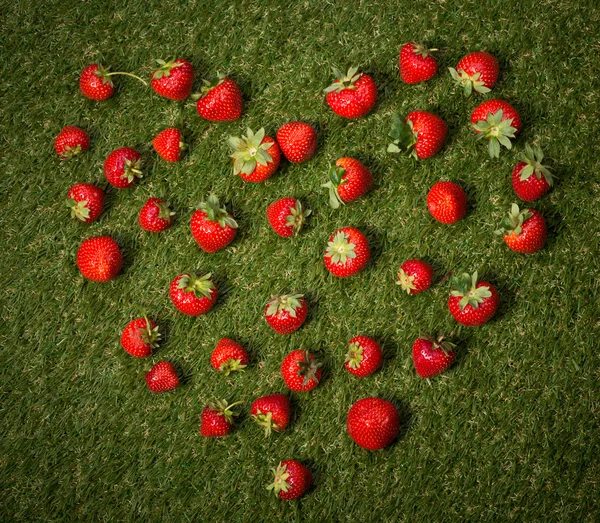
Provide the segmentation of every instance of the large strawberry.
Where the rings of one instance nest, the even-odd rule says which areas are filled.
[[[146,374],[145,378],[148,388],[153,392],[157,393],[172,390],[178,387],[180,383],[176,368],[171,362],[165,361],[160,361],[153,366]]]
[[[431,53],[438,49],[428,49],[422,44],[413,42],[409,42],[402,46],[399,57],[399,63],[400,75],[403,81],[408,84],[414,84],[431,79],[437,73],[438,65]]]
[[[477,139],[484,139],[488,140],[488,152],[491,158],[498,158],[501,145],[508,149],[512,148],[511,138],[514,138],[521,128],[521,120],[519,114],[511,105],[504,101],[496,99],[492,99],[482,103],[473,111],[470,120],[473,127],[477,134]]]
[[[368,192],[372,186],[373,182],[373,178],[369,170],[359,161],[353,158],[344,157],[337,160],[334,165],[329,169],[329,181],[321,186],[329,189],[329,204],[332,208],[336,209],[340,207],[340,203],[346,203],[357,199]]]
[[[304,350],[294,350],[287,355],[284,359],[281,366],[281,374],[287,386],[294,392],[306,392],[315,388],[318,384],[322,374],[321,363],[311,354]]]
[[[433,267],[429,264],[420,260],[414,259],[410,259],[403,263],[400,268],[398,274],[398,278],[396,282],[399,285],[409,294],[416,294],[425,291],[431,286],[434,272]]]
[[[126,352],[135,357],[140,358],[146,357],[151,354],[153,349],[158,347],[158,342],[161,336],[157,324],[145,316],[144,317],[135,319],[126,325],[121,335],[120,341],[123,348]]]
[[[78,155],[89,148],[90,140],[87,133],[81,129],[75,126],[65,126],[56,137],[54,144],[55,151],[61,159],[68,159]]]
[[[83,95],[88,98],[99,101],[105,100],[112,96],[114,92],[114,86],[110,77],[116,75],[124,75],[132,77],[147,85],[145,81],[137,76],[126,72],[111,72],[100,64],[91,64],[84,69],[80,75],[79,86]]]
[[[242,93],[238,85],[229,77],[219,76],[216,82],[203,81],[204,84],[200,93],[192,97],[198,101],[196,107],[199,115],[203,118],[210,121],[232,121],[237,119],[241,116],[243,103],[242,98]]]
[[[308,306],[302,294],[287,294],[274,296],[266,305],[264,311],[264,317],[271,328],[280,334],[288,334],[294,332],[302,325],[306,318],[308,311]]]
[[[274,474],[274,482],[266,487],[271,490],[280,498],[287,500],[299,498],[309,489],[312,483],[312,472],[305,466],[296,460],[285,460],[280,462],[277,468],[273,470]]]
[[[285,124],[276,132],[276,139],[278,144],[285,157],[292,163],[301,163],[310,159],[314,156],[317,144],[317,134],[313,127],[306,123],[299,121],[293,121]]]
[[[233,173],[248,182],[262,182],[271,177],[275,172],[280,164],[281,154],[279,147],[275,141],[270,137],[265,135],[264,127],[255,133],[248,127],[246,136],[238,137],[229,136],[228,141],[233,151],[230,156],[233,158]]]
[[[249,358],[247,351],[237,342],[229,338],[221,338],[218,342],[211,355],[211,365],[213,368],[227,376],[232,372],[237,371],[243,371],[248,364]]]
[[[547,231],[545,221],[543,217],[537,210],[531,209],[525,209],[521,210],[518,205],[513,203],[507,217],[503,223],[503,227],[495,232],[503,237],[504,241],[509,248],[516,252],[530,254],[534,253],[542,249],[545,243]]]
[[[442,336],[435,338],[429,336],[425,336],[417,339],[414,343],[412,349],[412,356],[415,369],[420,376],[424,378],[429,378],[441,373],[449,367],[453,362],[455,358],[455,345],[449,342]]]
[[[336,68],[332,68],[337,80],[323,91],[327,93],[326,100],[329,106],[336,114],[345,118],[356,118],[364,116],[370,112],[376,102],[377,96],[377,91],[376,86],[371,76],[362,73],[358,73],[358,68],[352,66],[345,75]]]
[[[201,202],[192,217],[190,223],[191,231],[193,236],[200,248],[206,252],[212,253],[225,247],[235,238],[237,231],[238,224],[227,211],[225,207],[221,207],[218,199],[214,194],[210,194],[205,202]]]
[[[155,92],[162,96],[172,100],[179,101],[186,99],[191,93],[193,84],[194,72],[191,64],[183,59],[174,60],[167,62],[159,59],[157,62],[160,67],[152,73],[151,81],[151,85]]]
[[[512,175],[512,185],[517,195],[522,199],[526,201],[533,201],[539,198],[549,191],[553,183],[553,178],[549,169],[541,163],[544,159],[544,155],[540,147],[532,148],[529,144],[525,144],[525,152],[519,155],[520,162],[514,168]]]
[[[351,438],[360,446],[369,450],[378,450],[387,446],[395,439],[399,432],[400,426],[400,419],[398,411],[394,405],[388,401],[377,398],[371,397],[359,400],[350,408],[347,418],[347,430]]]
[[[479,326],[485,324],[495,313],[497,309],[499,300],[498,294],[494,286],[484,281],[478,281],[478,275],[475,271],[472,275],[464,273],[454,278],[454,283],[455,289],[451,291],[448,301],[448,307],[451,313],[458,322],[467,326]]]
[[[174,212],[172,212],[167,204],[162,199],[156,198],[149,198],[140,211],[138,218],[138,222],[142,228],[150,232],[161,232],[170,227],[173,221]]]
[[[194,277],[189,274],[182,274],[174,278],[170,285],[169,291],[172,302],[178,310],[189,316],[196,316],[207,313],[213,306],[218,296],[218,290],[211,278],[211,272],[199,278]]]
[[[142,177],[141,164],[141,155],[131,148],[124,147],[111,152],[104,162],[104,173],[110,184],[117,188],[122,189],[131,187],[137,179]]]
[[[366,336],[356,336],[349,341],[348,351],[344,365],[347,371],[359,377],[364,377],[369,375],[376,371],[381,365],[383,358],[382,350],[376,341]]]
[[[305,220],[311,213],[310,209],[304,210],[299,200],[292,198],[282,198],[268,205],[266,215],[270,225],[277,234],[283,237],[289,237],[297,235],[302,227]]]
[[[271,395],[263,396],[255,400],[252,405],[251,412],[252,417],[260,426],[264,427],[266,436],[270,435],[272,430],[280,431],[286,428],[290,421],[290,400],[285,394],[272,394]]]
[[[172,162],[177,162],[180,160],[182,151],[185,149],[185,144],[180,130],[176,128],[167,128],[158,134],[152,141],[153,147],[160,156],[167,161]]]
[[[234,419],[238,414],[230,409],[240,402],[229,405],[223,400],[218,400],[211,403],[205,407],[201,415],[201,421],[200,432],[203,437],[218,437],[228,435],[233,427]]]
[[[100,188],[94,185],[86,183],[79,183],[74,185],[69,189],[67,197],[67,205],[71,210],[71,216],[83,222],[88,223],[96,220],[103,210],[104,196],[104,191]]]
[[[455,183],[445,181],[438,182],[432,186],[427,196],[427,204],[429,211],[434,218],[444,224],[451,224],[463,218],[466,213],[467,207],[467,197],[463,189]]]
[[[87,279],[98,282],[102,282],[110,280],[116,277],[121,270],[123,263],[122,255],[118,245],[110,236],[90,237],[83,241],[77,252],[77,265],[82,275]]]
[[[443,120],[435,114],[424,111],[412,111],[403,121],[397,113],[393,114],[392,126],[389,135],[393,141],[388,147],[388,152],[395,153],[403,152],[407,153],[416,159],[425,159],[430,157],[437,153],[442,147],[448,134],[448,130],[447,126]]]
[[[348,277],[359,272],[364,269],[368,262],[370,257],[370,251],[367,238],[363,233],[354,228],[349,227],[345,227],[338,230],[330,236],[324,258],[324,262],[328,271],[334,275],[343,278]]]
[[[473,52],[463,57],[458,63],[455,69],[450,67],[449,70],[452,77],[456,84],[463,87],[466,96],[470,96],[473,91],[484,94],[489,92],[495,85],[499,75],[499,67],[497,59],[489,53],[485,52]]]

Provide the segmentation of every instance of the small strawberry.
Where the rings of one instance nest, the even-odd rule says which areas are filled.
[[[152,141],[153,146],[157,153],[164,159],[169,162],[177,162],[180,160],[182,151],[185,149],[185,144],[180,130],[176,128],[167,128],[158,134]]]
[[[342,117],[351,119],[364,116],[369,113],[375,104],[377,97],[377,91],[376,86],[372,78],[368,75],[361,73],[357,73],[358,68],[352,66],[345,75],[337,69],[332,68],[337,80],[323,91],[327,94],[326,99],[327,103],[334,113]]]
[[[544,218],[537,210],[531,209],[520,210],[518,205],[513,203],[509,212],[503,223],[504,228],[497,230],[496,234],[502,235],[505,243],[512,250],[519,253],[532,254],[542,249],[545,243],[546,237],[546,224]]]
[[[478,139],[488,139],[488,153],[491,158],[498,158],[501,145],[508,149],[512,148],[511,138],[514,138],[521,128],[521,120],[519,115],[515,109],[508,103],[497,99],[493,99],[482,103],[473,111],[470,121],[477,134]]]
[[[279,146],[285,157],[292,163],[301,163],[310,159],[314,156],[317,145],[317,134],[313,127],[306,123],[299,121],[285,123],[276,133],[276,139]]]
[[[211,355],[211,365],[213,368],[227,376],[232,372],[237,371],[243,371],[248,364],[249,358],[247,351],[237,342],[229,338],[222,338],[217,344]]]
[[[479,326],[485,324],[495,313],[498,306],[499,298],[496,289],[489,283],[482,281],[478,282],[477,277],[477,271],[472,275],[465,273],[454,278],[455,290],[452,291],[448,301],[448,307],[451,313],[458,322],[467,326]]]
[[[142,318],[138,318],[128,323],[121,335],[120,341],[124,350],[131,355],[137,358],[141,358],[149,356],[154,348],[158,348],[158,342],[161,336],[157,324],[145,316]]]
[[[349,341],[349,348],[344,365],[347,371],[359,377],[364,377],[369,375],[376,371],[381,365],[383,357],[381,349],[378,343],[374,340],[366,336],[356,336]]]
[[[77,265],[82,275],[87,279],[98,282],[102,282],[110,280],[116,277],[121,270],[123,263],[122,255],[118,245],[110,236],[98,236],[89,238],[83,241],[77,252]]]
[[[263,396],[254,401],[251,408],[251,414],[253,419],[261,426],[265,428],[265,435],[269,436],[272,430],[280,431],[286,428],[289,424],[291,415],[290,410],[290,400],[285,394],[273,394],[271,395]]]
[[[145,81],[137,76],[126,72],[111,72],[106,68],[99,64],[91,64],[84,69],[80,76],[79,84],[82,94],[88,98],[99,101],[105,100],[111,97],[114,92],[114,87],[110,77],[116,75],[124,75],[132,77],[147,85]]]
[[[413,363],[418,374],[423,378],[430,378],[441,373],[451,366],[455,358],[454,344],[449,342],[442,336],[436,339],[429,336],[425,336],[417,339],[414,343],[412,349]]]
[[[242,402],[239,402],[228,405],[226,401],[222,400],[218,400],[205,407],[201,415],[201,421],[200,432],[203,437],[218,437],[228,435],[233,427],[234,419],[238,414],[230,409]]]
[[[180,383],[177,371],[173,365],[173,364],[167,361],[161,361],[157,363],[147,372],[145,377],[148,388],[153,392],[158,393],[172,390],[178,387]]]
[[[398,411],[394,405],[388,401],[377,398],[371,397],[359,400],[349,409],[347,420],[347,431],[355,443],[364,448],[370,450],[378,450],[387,446],[395,439],[399,432],[400,426],[400,420]]]
[[[400,75],[403,81],[408,84],[414,84],[431,79],[437,73],[438,65],[431,53],[438,49],[427,49],[424,45],[419,43],[410,42],[402,46],[400,53],[399,60]]]
[[[413,111],[406,118],[404,122],[397,113],[393,114],[392,128],[389,134],[393,141],[388,147],[388,152],[395,153],[406,152],[416,159],[425,159],[430,157],[437,153],[442,147],[448,134],[448,130],[447,126],[443,120],[435,114],[424,111]]]
[[[537,146],[534,150],[529,144],[525,144],[525,153],[521,153],[519,157],[520,161],[515,167],[512,174],[512,185],[517,195],[522,199],[526,201],[533,201],[539,198],[549,191],[553,183],[553,177],[549,169],[541,163],[544,158],[542,150]]]
[[[225,207],[221,207],[218,199],[214,194],[210,194],[205,202],[201,202],[192,216],[190,223],[191,231],[193,236],[200,248],[206,252],[212,253],[225,247],[235,238],[237,232],[238,224],[228,212]]]
[[[302,325],[306,318],[308,311],[308,306],[302,294],[290,294],[288,295],[278,295],[272,298],[266,305],[264,311],[264,317],[271,328],[280,334],[289,334],[295,331]]]
[[[359,272],[364,269],[368,262],[370,257],[370,251],[367,239],[362,232],[354,228],[349,227],[345,227],[338,230],[330,236],[324,258],[325,265],[328,271],[334,275],[343,278],[348,277]]]
[[[83,222],[88,223],[96,220],[103,210],[104,196],[104,192],[98,187],[94,185],[85,183],[79,183],[72,186],[68,192],[67,205],[71,210],[71,216]]]
[[[218,296],[218,290],[211,278],[211,272],[199,278],[194,277],[189,274],[183,274],[178,276],[171,282],[169,291],[172,302],[178,310],[189,316],[197,316],[207,313],[213,306]]]
[[[311,213],[311,209],[303,210],[302,206],[299,200],[292,198],[282,198],[268,205],[266,214],[269,222],[274,231],[279,235],[283,237],[289,237],[297,235],[302,227],[305,220]]]
[[[264,127],[255,133],[248,127],[246,136],[238,137],[229,136],[228,141],[233,151],[230,156],[234,159],[233,166],[233,171],[234,175],[238,175],[246,181],[255,183],[264,181],[272,176],[276,171],[280,163],[281,153],[278,144],[270,137],[265,135]]]
[[[295,499],[301,497],[310,487],[312,483],[312,473],[306,466],[295,460],[285,460],[280,462],[277,468],[273,469],[274,475],[274,482],[266,487],[268,490],[272,490],[279,498],[287,500]]]
[[[329,173],[329,182],[321,186],[329,189],[329,205],[334,209],[339,208],[341,203],[351,202],[366,194],[372,186],[373,180],[371,173],[360,161],[347,157],[338,159],[335,163],[335,166],[331,167]]]
[[[218,81],[211,83],[205,79],[201,92],[192,97],[198,101],[196,107],[199,115],[203,118],[210,121],[232,121],[237,119],[241,116],[243,103],[242,98],[242,93],[238,85],[229,77],[219,76]]]
[[[60,132],[56,138],[54,144],[55,151],[61,159],[69,159],[80,154],[89,148],[90,142],[88,134],[80,128],[73,126],[65,126]]]
[[[193,69],[190,63],[183,59],[174,60],[167,62],[159,59],[157,62],[160,67],[152,73],[151,81],[151,85],[155,92],[166,98],[177,101],[185,100],[191,94],[194,75]]]
[[[138,222],[142,228],[150,232],[161,232],[169,228],[173,221],[174,212],[172,212],[167,204],[162,200],[158,198],[149,198],[140,211],[138,218]]]
[[[416,294],[425,291],[431,286],[433,278],[433,267],[429,264],[420,260],[414,259],[410,259],[403,263],[400,268],[398,274],[398,279],[395,284],[400,285],[408,294]]]
[[[110,184],[117,188],[122,189],[131,187],[137,179],[142,177],[141,166],[141,156],[134,149],[125,147],[112,151],[104,162],[104,173]]]
[[[473,91],[484,94],[489,92],[495,85],[499,75],[499,67],[497,59],[489,53],[485,52],[474,52],[463,57],[458,63],[456,69],[452,68],[448,68],[452,77],[456,84],[463,87],[466,96],[470,96]]]
[[[294,350],[287,355],[284,359],[281,366],[281,374],[286,385],[294,392],[306,392],[312,390],[318,385],[322,373],[321,364],[315,357],[308,352],[303,350]]]
[[[467,207],[467,197],[463,189],[455,183],[445,181],[438,182],[432,186],[427,196],[427,204],[429,211],[434,218],[440,222],[446,224],[451,224],[456,222],[463,218],[466,213]]]

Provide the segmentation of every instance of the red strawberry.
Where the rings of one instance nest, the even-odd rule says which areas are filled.
[[[419,43],[409,42],[401,48],[399,60],[400,74],[403,81],[408,84],[414,84],[429,80],[436,74],[438,67],[436,60],[431,54],[432,51],[437,51],[437,49],[427,49],[424,45]]]
[[[309,124],[299,121],[285,123],[276,133],[276,139],[279,146],[285,157],[292,163],[301,163],[310,159],[314,156],[317,144],[317,135],[315,130]]]
[[[142,177],[141,166],[141,156],[134,149],[125,147],[113,151],[106,159],[104,163],[104,174],[111,185],[120,189],[131,187],[137,179]]]
[[[138,318],[132,321],[126,326],[121,335],[120,341],[123,348],[126,352],[135,357],[140,358],[146,357],[151,354],[153,349],[158,347],[158,342],[161,336],[156,323],[148,319],[144,316],[143,318]]]
[[[326,100],[329,106],[336,114],[345,118],[356,118],[364,116],[370,112],[376,102],[377,94],[377,90],[373,79],[368,75],[361,73],[357,73],[358,68],[352,66],[346,75],[334,67],[333,71],[336,78],[335,82],[325,89],[324,93],[327,93]]]
[[[525,153],[521,153],[520,157],[520,161],[515,167],[512,174],[512,185],[517,195],[522,199],[526,201],[533,201],[539,198],[549,191],[553,183],[553,178],[549,169],[541,163],[544,157],[542,150],[538,147],[532,149],[530,145],[526,143],[525,148]]]
[[[455,290],[452,291],[448,301],[448,307],[451,313],[458,322],[467,326],[479,326],[485,324],[495,313],[498,306],[499,298],[496,289],[489,283],[483,281],[477,282],[477,271],[472,276],[466,273],[454,278]]]
[[[149,198],[140,211],[138,218],[139,223],[142,228],[150,232],[161,232],[169,228],[173,221],[174,212],[172,212],[167,204],[162,200],[158,198]]]
[[[160,156],[167,161],[172,162],[177,162],[180,160],[182,151],[185,149],[185,144],[180,130],[176,128],[167,128],[158,134],[152,141],[153,147]]]
[[[232,411],[232,408],[240,402],[229,405],[224,400],[220,401],[218,400],[205,407],[201,415],[201,421],[200,432],[203,437],[218,437],[228,435],[233,427],[234,418],[239,414]]]
[[[348,277],[359,272],[365,268],[370,257],[370,251],[367,239],[362,232],[354,228],[349,227],[345,227],[338,230],[330,236],[324,258],[325,265],[328,271],[334,275],[343,278]]]
[[[310,487],[312,483],[312,475],[310,470],[299,462],[295,460],[285,460],[280,462],[277,468],[273,470],[275,476],[272,484],[268,485],[268,489],[273,491],[279,498],[287,500],[295,499],[301,497]]]
[[[512,250],[516,252],[530,254],[534,253],[543,248],[546,238],[546,225],[543,216],[535,209],[520,210],[517,204],[512,204],[511,209],[504,221],[504,228],[497,230],[496,233],[502,235],[505,243]]]
[[[488,93],[495,85],[499,75],[499,66],[496,58],[492,55],[486,52],[475,52],[467,55],[462,58],[457,65],[456,69],[449,68],[452,77],[456,84],[462,86],[466,96],[470,96],[473,90],[483,94]]]
[[[470,121],[477,134],[478,139],[488,139],[488,152],[491,158],[499,158],[500,148],[500,144],[508,149],[512,148],[511,138],[514,138],[521,128],[521,120],[519,115],[515,109],[508,103],[497,99],[493,99],[482,103],[473,111]]]
[[[194,96],[197,100],[197,112],[203,118],[210,121],[232,121],[237,119],[241,116],[243,103],[241,90],[233,80],[227,77],[220,77],[215,84],[204,80],[204,85],[200,93]]]
[[[270,327],[280,334],[288,334],[294,332],[302,325],[306,318],[308,310],[307,304],[302,294],[291,294],[289,295],[279,295],[272,298],[266,305],[264,311],[264,316]]]
[[[104,192],[98,187],[91,184],[83,183],[79,183],[72,186],[68,192],[67,206],[71,209],[71,216],[83,222],[88,223],[96,220],[103,210],[104,196]]]
[[[369,450],[378,450],[387,446],[395,439],[399,432],[400,426],[400,420],[398,411],[392,403],[382,399],[372,397],[359,400],[349,409],[347,420],[347,430],[351,438],[360,446]]]
[[[228,141],[233,151],[230,156],[234,159],[233,168],[233,173],[248,182],[262,182],[271,177],[276,171],[280,162],[281,154],[278,144],[270,137],[265,135],[264,127],[255,133],[248,127],[246,136],[238,137],[229,136]]]
[[[339,208],[340,203],[354,201],[368,192],[372,186],[373,182],[372,176],[368,169],[359,161],[348,157],[344,157],[337,160],[334,167],[333,165],[329,172],[329,177],[330,181],[321,186],[329,189],[329,205],[335,209]]]
[[[211,278],[211,272],[199,278],[194,277],[189,274],[183,274],[176,277],[170,284],[170,296],[173,303],[178,310],[189,316],[198,316],[206,313],[213,307],[218,295],[218,290]]]
[[[165,361],[161,361],[157,363],[147,372],[145,377],[148,388],[153,392],[157,393],[172,390],[178,387],[180,382],[175,368],[172,363]]]
[[[378,343],[374,340],[365,336],[356,336],[349,341],[349,348],[344,366],[348,372],[357,376],[362,377],[368,376],[377,370],[381,365],[383,357],[381,349]]]
[[[80,128],[73,126],[65,126],[60,132],[56,138],[54,144],[55,150],[59,157],[63,159],[68,159],[78,155],[89,148],[90,142],[88,134]]]
[[[412,349],[413,363],[418,374],[423,378],[430,378],[441,373],[451,366],[455,358],[454,344],[449,342],[442,336],[436,339],[432,337],[426,336],[417,339],[413,345]]]
[[[289,237],[297,235],[302,227],[305,220],[311,213],[311,209],[303,210],[300,201],[293,198],[282,198],[273,203],[268,206],[266,214],[269,222],[274,231],[279,235],[283,237]]]
[[[231,215],[227,211],[225,207],[221,207],[218,199],[214,194],[210,194],[205,202],[200,203],[197,210],[192,216],[190,223],[191,231],[193,236],[200,248],[206,252],[212,253],[225,247],[235,238],[238,225]]]
[[[285,394],[273,394],[271,395],[263,396],[254,401],[251,408],[251,413],[252,417],[260,426],[264,427],[266,436],[270,435],[272,430],[279,431],[283,430],[288,426],[290,419],[290,400]]]
[[[240,344],[233,340],[228,338],[222,338],[217,344],[211,355],[211,364],[213,368],[227,376],[234,371],[243,371],[247,365],[249,360],[248,353]]]
[[[287,355],[284,359],[281,366],[281,373],[285,383],[293,392],[306,392],[315,388],[318,384],[322,374],[321,363],[312,355],[308,352],[303,350],[294,350]]]
[[[434,218],[444,224],[451,224],[463,218],[466,213],[467,207],[467,197],[463,189],[455,183],[446,181],[438,182],[433,185],[427,196],[427,203],[429,211]]]
[[[77,252],[77,265],[82,275],[87,279],[98,282],[102,282],[110,280],[116,277],[122,269],[123,259],[118,244],[109,236],[98,236],[89,238],[83,241]]]
[[[429,264],[420,260],[414,259],[410,259],[403,263],[400,268],[398,274],[398,279],[396,283],[402,287],[408,294],[416,294],[426,290],[431,286],[433,277],[433,267]]]
[[[172,100],[179,101],[186,99],[190,94],[192,90],[194,72],[190,63],[183,59],[179,59],[167,62],[163,60],[156,60],[161,67],[152,73],[151,81],[151,85],[155,92],[164,97]]]
[[[425,159],[430,157],[437,153],[442,147],[448,134],[448,128],[444,121],[439,117],[434,114],[424,111],[412,111],[403,122],[401,118],[396,112],[393,115],[392,127],[389,136],[394,140],[388,147],[388,152],[397,153],[404,151],[408,153],[416,159]]]
[[[145,85],[148,85],[144,80],[133,74],[125,72],[111,72],[106,68],[99,64],[91,64],[84,69],[80,76],[79,84],[82,94],[88,98],[99,101],[105,100],[112,96],[114,92],[114,87],[110,77],[116,75],[126,75],[137,79]]]

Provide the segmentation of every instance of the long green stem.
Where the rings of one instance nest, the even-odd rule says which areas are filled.
[[[146,86],[148,85],[147,82],[138,76],[135,75],[131,73],[125,72],[112,72],[110,73],[109,73],[105,76],[120,75],[124,75],[129,76],[135,78],[141,82]]]

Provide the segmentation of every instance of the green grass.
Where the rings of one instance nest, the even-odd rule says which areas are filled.
[[[63,2],[2,2],[0,158],[1,262],[0,380],[2,395],[2,435],[0,446],[1,521],[278,521],[596,521],[600,520],[598,304],[599,300],[598,41],[600,13],[593,2],[549,1],[247,2]],[[246,103],[241,121],[216,125],[198,119],[193,103],[164,100],[131,78],[116,78],[116,96],[103,103],[90,102],[78,93],[79,72],[92,61],[148,77],[156,58],[189,58],[199,79],[224,71],[241,85]],[[509,100],[520,112],[525,126],[513,149],[492,160],[467,126],[469,114],[480,98],[466,99],[452,87],[447,69],[468,51],[487,49],[500,58],[501,78],[491,95]],[[492,234],[515,197],[510,184],[511,167],[526,141],[542,145],[559,179],[552,192],[533,205],[547,217],[550,233],[546,249],[533,256],[516,255]],[[247,184],[231,175],[225,137],[264,126],[271,136],[284,121],[300,118],[317,126],[320,140],[317,156],[306,165],[283,164],[276,176],[263,184]],[[459,328],[447,311],[448,282],[412,298],[393,285],[398,266],[410,256],[432,261],[439,279],[448,271],[476,270],[499,288],[500,313],[483,328]],[[262,394],[286,390],[277,370],[285,353],[303,347],[323,356],[326,376],[313,393],[292,396],[294,415],[290,429],[269,439],[248,418],[249,403]],[[104,183],[102,164],[109,151],[133,145],[145,156],[145,178],[129,191],[108,190],[104,215],[88,227],[69,218],[64,202],[69,185],[79,181]],[[443,152],[420,164],[385,153],[392,112],[429,109],[446,119],[451,133]],[[355,446],[345,432],[345,416],[352,402],[370,394],[390,399],[400,408],[403,428],[399,439],[384,451],[372,453]],[[321,91],[331,80],[329,68],[355,64],[373,75],[380,91],[376,109],[366,118],[346,122],[328,110]],[[241,226],[232,246],[213,255],[203,254],[192,240],[188,223],[194,207],[212,190],[227,203]],[[367,270],[352,279],[338,280],[328,274],[320,260],[329,234],[344,224],[358,227],[368,234],[375,254]],[[329,164],[347,154],[368,164],[376,179],[374,190],[361,201],[332,212],[322,188]],[[176,312],[168,298],[168,282],[181,271],[213,271],[223,295],[206,317],[188,318]],[[73,260],[84,237],[112,234],[125,252],[124,274],[106,285],[83,281]],[[444,375],[426,382],[415,374],[409,352],[414,338],[425,332],[453,332],[459,355],[456,365]],[[279,291],[304,292],[310,301],[310,318],[298,333],[280,338],[261,319],[265,301]],[[428,188],[439,179],[459,181],[471,202],[467,217],[455,226],[441,226],[429,217],[424,201]],[[428,83],[409,87],[400,82],[397,65],[399,47],[413,38],[439,48],[440,75]],[[118,344],[120,331],[137,313],[140,305],[160,324],[166,338],[159,351],[145,361],[128,357]],[[314,488],[299,502],[282,502],[264,489],[277,462],[292,457],[303,460],[314,472]],[[271,232],[263,214],[268,203],[288,194],[298,197],[314,211],[302,235],[285,241]],[[341,368],[347,340],[361,332],[382,341],[386,356],[383,368],[371,378],[356,380]],[[214,398],[245,402],[238,428],[227,438],[203,441],[198,432],[201,409]],[[241,340],[253,357],[246,373],[226,380],[209,368],[209,354],[223,335]],[[149,196],[165,197],[178,213],[173,228],[160,236],[144,233],[136,223],[137,211]],[[75,161],[59,162],[52,148],[55,135],[66,124],[78,124],[92,134],[91,150]],[[167,165],[151,151],[151,137],[170,124],[183,127],[190,149],[180,164]],[[185,376],[185,386],[167,395],[150,395],[142,375],[159,359],[175,361]]]

